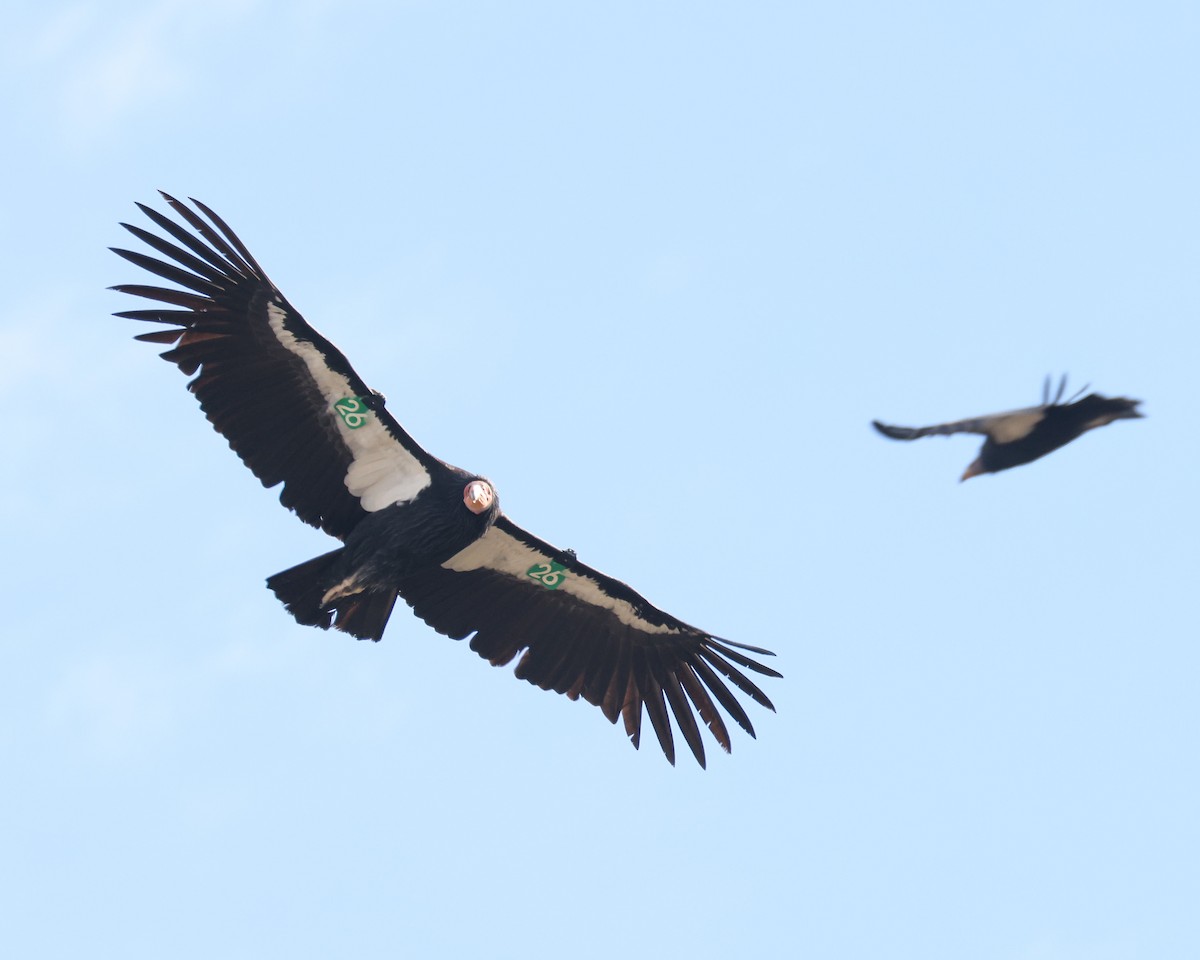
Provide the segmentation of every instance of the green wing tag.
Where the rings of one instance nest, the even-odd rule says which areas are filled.
[[[347,397],[335,402],[334,409],[349,429],[358,429],[366,423],[369,415],[369,410],[362,397]]]
[[[545,587],[549,589],[556,589],[565,579],[565,565],[551,561],[536,563],[525,572],[527,576],[538,581]]]

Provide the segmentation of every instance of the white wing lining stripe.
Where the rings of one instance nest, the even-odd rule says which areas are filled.
[[[1045,408],[1040,407],[1026,410],[1020,410],[988,418],[994,422],[989,433],[992,439],[997,443],[1006,443],[1022,439],[1030,433],[1045,416]]]
[[[353,430],[333,412],[333,404],[355,394],[345,376],[330,369],[321,353],[312,343],[298,339],[286,326],[287,313],[273,300],[266,305],[270,328],[282,346],[302,360],[329,407],[329,414],[353,458],[344,479],[348,492],[359,498],[363,510],[374,512],[391,505],[410,501],[431,483],[430,475],[416,458],[405,449],[384,427],[373,412],[362,425]]]
[[[521,580],[528,579],[536,586],[536,582],[528,577],[529,570],[536,565],[543,564],[549,559],[545,554],[526,545],[492,527],[478,540],[443,563],[444,568],[458,572],[464,572],[485,568],[493,569]],[[677,635],[682,631],[673,627],[651,623],[639,616],[629,602],[607,595],[592,578],[567,570],[557,592],[568,593],[588,604],[611,611],[620,622],[647,633]]]

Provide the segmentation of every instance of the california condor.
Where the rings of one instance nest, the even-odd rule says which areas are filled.
[[[913,440],[924,436],[975,433],[987,437],[978,456],[965,470],[960,481],[984,474],[997,472],[1033,461],[1067,444],[1087,431],[1123,418],[1139,418],[1143,416],[1136,408],[1141,401],[1124,398],[1109,398],[1093,393],[1079,399],[1086,386],[1066,402],[1061,402],[1067,382],[1065,375],[1060,382],[1054,400],[1050,401],[1050,378],[1043,384],[1043,402],[1037,406],[920,428],[891,426],[872,420],[874,428],[887,437],[900,440]]]
[[[752,737],[753,725],[728,684],[772,711],[772,702],[739,667],[774,678],[781,675],[746,654],[772,655],[770,651],[717,638],[658,609],[630,587],[527,532],[503,515],[491,482],[439,460],[416,443],[385,407],[384,398],[363,382],[340,351],[310,326],[280,293],[233,231],[203,203],[191,200],[196,210],[164,193],[168,205],[195,233],[146,205],[137,204],[166,237],[126,223],[123,227],[167,259],[113,247],[114,253],[183,289],[127,284],[111,289],[168,305],[116,313],[121,317],[170,325],[135,338],[172,347],[161,355],[182,370],[210,422],[267,488],[282,483],[280,501],[304,521],[341,540],[344,546],[267,578],[267,584],[299,623],[379,641],[398,596],[435,630],[458,641],[471,636],[470,647],[494,665],[507,664],[523,650],[514,673],[532,684],[598,705],[611,723],[621,717],[633,747],[639,746],[643,706],[668,761],[676,759],[670,714],[702,768],[706,761],[697,716],[727,753],[732,746],[719,706]]]

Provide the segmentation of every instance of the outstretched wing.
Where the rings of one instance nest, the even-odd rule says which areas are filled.
[[[1122,397],[1110,398],[1097,394],[1091,394],[1060,409],[1077,424],[1081,433],[1110,423],[1118,419],[1133,418],[1141,418],[1145,416],[1137,410],[1141,401]]]
[[[596,704],[613,724],[620,716],[635,748],[639,744],[643,706],[669,762],[676,760],[670,714],[701,766],[706,763],[697,715],[726,752],[732,747],[719,706],[752,737],[755,729],[728,684],[772,711],[772,702],[739,667],[774,678],[781,675],[740,651],[771,656],[769,651],[716,638],[657,609],[630,587],[581,563],[571,551],[560,550],[532,535],[502,516],[481,539],[433,569],[403,580],[399,591],[423,621],[454,640],[473,635],[469,646],[494,665],[505,665],[524,649],[514,673],[539,687]]]
[[[119,312],[116,316],[170,325],[135,339],[173,346],[161,355],[194,379],[188,384],[210,421],[266,487],[283,484],[280,501],[308,523],[343,539],[365,513],[413,498],[442,464],[419,447],[384,408],[383,398],[364,383],[337,348],[313,329],[280,293],[236,235],[205,204],[191,200],[207,221],[186,205],[163,192],[166,202],[195,233],[145,205],[137,205],[170,239],[129,224],[121,225],[168,260],[113,247],[121,257],[184,289],[124,283],[111,289],[172,306]]]
[[[1046,407],[1039,406],[995,414],[971,418],[940,424],[916,428],[889,425],[872,420],[873,427],[884,436],[898,440],[914,440],[925,436],[967,433],[984,435],[999,443],[1006,443],[1026,436],[1045,416]]]

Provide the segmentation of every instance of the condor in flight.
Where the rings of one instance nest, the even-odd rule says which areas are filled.
[[[199,213],[164,192],[166,203],[195,233],[142,203],[137,205],[167,237],[125,223],[123,227],[167,259],[114,248],[121,257],[183,289],[127,284],[112,289],[157,302],[153,308],[119,312],[116,316],[169,325],[135,338],[172,347],[161,355],[193,378],[189,383],[208,419],[267,488],[282,483],[281,502],[303,520],[342,541],[344,546],[267,578],[268,585],[299,623],[327,629],[331,626],[362,639],[380,640],[398,595],[433,629],[456,640],[471,636],[470,647],[494,665],[505,665],[524,649],[514,673],[532,684],[595,704],[613,724],[620,717],[633,746],[639,746],[643,706],[668,761],[676,759],[670,715],[701,766],[706,762],[697,716],[727,753],[731,739],[718,705],[752,737],[753,725],[729,685],[772,711],[771,701],[739,667],[774,678],[781,675],[746,654],[772,655],[769,651],[717,638],[656,608],[631,588],[522,529],[502,514],[490,481],[443,462],[420,447],[385,408],[383,396],[367,387],[336,347],[312,328],[275,287],[235,233],[203,203],[192,200]]]
[[[1031,462],[1065,445],[1090,430],[1123,418],[1139,418],[1143,416],[1136,408],[1141,401],[1090,394],[1079,399],[1086,386],[1065,403],[1061,402],[1066,386],[1065,375],[1060,382],[1054,400],[1050,401],[1050,378],[1044,382],[1042,405],[920,428],[890,426],[873,420],[873,426],[884,436],[899,440],[913,440],[924,436],[972,433],[984,435],[986,439],[976,459],[965,469],[960,481],[984,474],[997,472]]]

